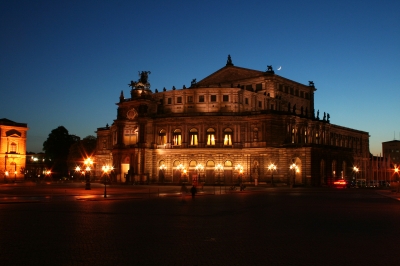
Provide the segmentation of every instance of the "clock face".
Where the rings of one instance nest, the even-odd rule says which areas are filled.
[[[127,112],[127,118],[131,120],[135,119],[136,118],[138,114],[136,110],[133,108]]]

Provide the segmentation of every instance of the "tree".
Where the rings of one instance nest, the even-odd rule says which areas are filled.
[[[97,139],[95,136],[89,135],[83,139],[74,143],[70,148],[68,158],[68,162],[70,169],[76,168],[75,167],[77,163],[77,162],[81,162],[86,158],[91,157],[94,155],[96,148],[97,143]]]
[[[49,162],[49,166],[50,166],[52,170],[53,176],[58,177],[66,176],[68,172],[67,161],[68,156],[71,145],[72,145],[80,140],[79,136],[70,135],[65,127],[60,126],[57,128],[52,130],[47,139],[43,144],[43,150]]]

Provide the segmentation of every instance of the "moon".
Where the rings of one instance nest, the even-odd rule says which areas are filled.
[[[276,70],[281,70],[282,67],[280,65],[279,68]]]

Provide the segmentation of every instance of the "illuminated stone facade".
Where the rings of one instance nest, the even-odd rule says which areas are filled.
[[[24,173],[26,162],[26,147],[27,133],[28,129],[27,124],[23,123],[18,123],[4,118],[0,120],[0,160],[1,164],[0,169],[0,175],[3,181],[16,181],[24,179]]]
[[[270,65],[266,71],[259,71],[234,66],[229,56],[226,66],[198,82],[194,79],[189,87],[151,92],[148,80],[149,72],[141,72],[139,82],[131,82],[130,98],[125,98],[121,91],[116,118],[110,127],[97,128],[98,143],[96,159],[98,171],[105,164],[111,161],[116,169],[115,182],[155,182],[178,183],[184,181],[192,182],[192,177],[205,184],[250,182],[263,184],[319,186],[327,184],[333,179],[341,177],[350,177],[354,163],[361,168],[367,167],[369,152],[369,136],[367,132],[347,128],[331,124],[329,114],[318,115],[314,111],[314,94],[316,90],[313,81],[306,85],[276,75]],[[273,170],[272,164],[277,167]]]

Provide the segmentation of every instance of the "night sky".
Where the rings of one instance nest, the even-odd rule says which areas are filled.
[[[323,1],[217,1],[117,1],[73,1],[39,1],[1,0],[0,5],[0,117],[29,125],[27,151],[41,152],[43,143],[52,129],[63,126],[72,134],[82,137],[95,134],[96,129],[111,124],[116,117],[117,102],[122,89],[128,98],[130,89],[127,84],[138,79],[138,71],[151,71],[149,78],[152,90],[166,88],[189,86],[192,79],[200,80],[224,66],[229,53],[235,66],[265,71],[268,65],[272,65],[277,75],[308,85],[308,81],[314,81],[317,90],[315,96],[315,109],[330,114],[330,123],[369,132],[370,136],[370,151],[375,155],[381,153],[381,142],[400,139],[400,125],[398,120],[400,87],[400,1],[355,1],[351,0]]]

